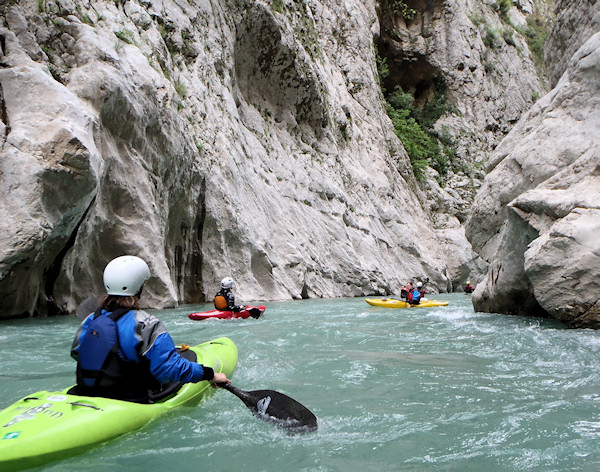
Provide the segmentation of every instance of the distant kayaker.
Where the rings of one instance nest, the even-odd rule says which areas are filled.
[[[179,383],[198,382],[206,379],[215,387],[217,383],[231,383],[226,375],[187,359],[178,353],[171,337],[163,323],[154,316],[140,309],[139,300],[145,283],[151,274],[145,261],[135,256],[121,256],[111,261],[105,268],[103,278],[106,294],[101,301],[101,306],[84,320],[77,331],[70,354],[77,362],[77,385],[69,392],[80,395],[107,397],[142,403],[150,403],[167,388]]]
[[[413,283],[409,282],[401,287],[401,297],[402,299],[406,299],[408,301],[409,296],[412,297],[411,293],[414,289],[412,284]]]
[[[468,294],[472,293],[474,291],[474,287],[475,286],[471,285],[470,281],[467,281],[464,288],[464,292]]]
[[[215,295],[214,300],[214,305],[217,310],[238,312],[245,309],[247,307],[244,305],[239,305],[239,306],[235,304],[235,297],[232,291],[234,280],[230,277],[225,277],[221,282],[221,290]]]
[[[413,305],[417,305],[420,303],[421,295],[421,294],[418,288],[414,287],[413,287],[412,283],[408,283],[407,286],[408,292],[407,297],[406,299],[409,304]]]
[[[401,294],[401,298],[405,298],[407,302],[414,305],[419,304],[421,296],[420,291],[411,283],[413,282],[409,282],[404,286],[402,287]]]
[[[424,287],[423,283],[419,281],[416,285],[416,289],[419,291],[420,295],[420,299],[424,298],[426,293],[426,289]]]

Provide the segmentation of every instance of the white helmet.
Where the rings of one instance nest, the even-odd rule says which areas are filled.
[[[104,271],[103,279],[107,294],[111,295],[126,296],[132,296],[138,294],[146,280],[150,277],[150,271],[148,266],[145,261],[138,257],[134,256],[122,256],[114,259],[107,265]]]
[[[423,284],[421,283],[423,282],[417,282],[416,286],[417,288],[421,288]]]
[[[231,289],[233,285],[234,282],[232,278],[231,277],[227,277],[221,280],[221,287],[224,289]]]

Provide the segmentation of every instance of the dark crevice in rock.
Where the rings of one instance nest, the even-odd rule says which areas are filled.
[[[301,298],[304,299],[308,299],[310,298],[308,294],[308,286],[306,282],[305,282],[302,288],[301,294]]]
[[[206,197],[206,184],[204,178],[200,185],[200,193],[196,204],[197,212],[192,231],[189,237],[190,247],[186,262],[188,265],[185,276],[182,281],[183,293],[186,296],[185,303],[203,303],[207,301],[204,294],[204,284],[202,275],[203,257],[203,236],[206,214],[206,207],[205,203]]]
[[[381,58],[386,60],[390,75],[383,79],[383,85],[387,93],[391,93],[396,86],[400,86],[405,93],[414,90],[413,96],[417,105],[421,106],[435,95],[436,87],[436,80],[443,77],[442,71],[431,62],[425,53],[416,51],[412,41],[416,34],[415,27],[419,30],[418,35],[426,38],[430,35],[429,31],[433,29],[432,19],[438,16],[443,9],[443,0],[410,0],[402,2],[406,7],[406,13],[402,13],[395,8],[396,2],[388,1],[382,1],[379,14],[381,27],[381,36],[375,38],[377,49]]]
[[[53,262],[43,273],[43,278],[44,298],[39,297],[36,310],[39,314],[48,316],[65,315],[69,313],[65,306],[60,306],[56,304],[54,293],[54,287],[55,283],[58,278],[63,265],[63,260],[70,249],[74,246],[79,228],[86,218],[90,210],[95,205],[95,196],[88,206],[66,242],[55,258]]]
[[[10,133],[11,129],[7,110],[2,86],[0,83],[0,113],[1,115],[0,120],[4,123],[5,127],[4,136],[7,137]]]
[[[4,136],[6,137],[10,132],[10,125],[4,97],[4,93],[1,83],[0,86],[0,120],[5,124],[5,129]],[[6,65],[3,61],[4,57],[6,54],[6,49],[5,36],[0,34],[0,50],[1,54],[0,67],[6,67]]]
[[[413,53],[407,54],[392,41],[383,39],[379,39],[377,43],[378,51],[381,58],[386,60],[389,71],[389,75],[383,79],[383,85],[387,93],[393,92],[396,86],[400,86],[404,92],[414,91],[415,101],[417,105],[421,106],[434,97],[436,90],[436,80],[443,76],[442,71],[430,63],[426,57]]]

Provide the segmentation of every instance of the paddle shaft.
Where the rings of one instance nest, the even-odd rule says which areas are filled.
[[[81,319],[85,319],[89,315],[94,312],[100,305],[99,298],[95,296],[90,296],[79,305],[76,311],[76,315]]]

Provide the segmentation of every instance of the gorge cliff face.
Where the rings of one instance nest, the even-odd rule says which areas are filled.
[[[600,58],[600,31],[587,40],[572,57],[556,87],[529,111],[498,147],[491,159],[484,184],[475,201],[467,225],[467,234],[475,250],[490,263],[489,272],[472,296],[475,310],[522,315],[552,316],[574,327],[600,328]]]
[[[390,72],[383,85],[390,91],[399,85],[404,90],[414,90],[416,100],[424,103],[438,92],[441,83],[456,112],[443,115],[434,126],[442,140],[447,139],[452,141],[453,154],[450,158],[446,189],[453,194],[443,201],[436,201],[435,191],[428,194],[429,205],[435,210],[439,208],[465,221],[475,194],[485,174],[483,168],[491,153],[525,111],[533,105],[536,97],[546,94],[545,84],[536,71],[533,56],[524,37],[520,32],[533,12],[533,4],[522,5],[518,2],[501,16],[493,6],[484,2],[464,0],[414,1],[405,2],[407,14],[396,14],[391,4],[397,6],[403,2],[391,1],[382,2],[381,35],[375,39],[379,54],[386,59]]]
[[[458,221],[465,218],[474,176],[454,173],[456,179],[470,182],[465,195],[451,188],[434,187],[428,194],[416,180],[405,150],[386,114],[378,78],[374,41],[388,41],[380,26],[381,6],[376,1],[318,2],[294,1],[174,1],[76,2],[60,0],[2,5],[0,80],[3,135],[0,165],[0,223],[4,235],[0,244],[0,317],[72,311],[87,295],[102,293],[102,269],[111,258],[128,253],[145,258],[153,273],[142,301],[145,306],[160,307],[210,300],[223,276],[233,276],[239,300],[350,296],[397,293],[407,280],[429,278],[432,290],[449,291],[473,271],[485,271],[485,265],[473,252]],[[502,63],[503,75],[486,69],[482,34],[465,11],[482,5],[457,2],[443,6],[434,2],[431,21],[406,26],[437,40],[420,42],[412,57],[396,37],[387,58],[400,64],[420,56],[425,83],[439,75],[447,79],[452,99],[463,114],[446,118],[449,131],[479,126],[472,134],[455,132],[461,150],[493,147],[543,90],[527,54]],[[501,82],[522,83],[514,97],[503,102]],[[474,101],[492,109],[493,127],[482,121]],[[457,25],[462,54],[446,37]],[[515,53],[503,45],[499,53],[507,58]]]
[[[597,0],[555,0],[554,5],[555,23],[544,49],[544,53],[550,85],[554,87],[562,76],[573,56],[577,51],[592,35],[600,30],[600,5]]]

